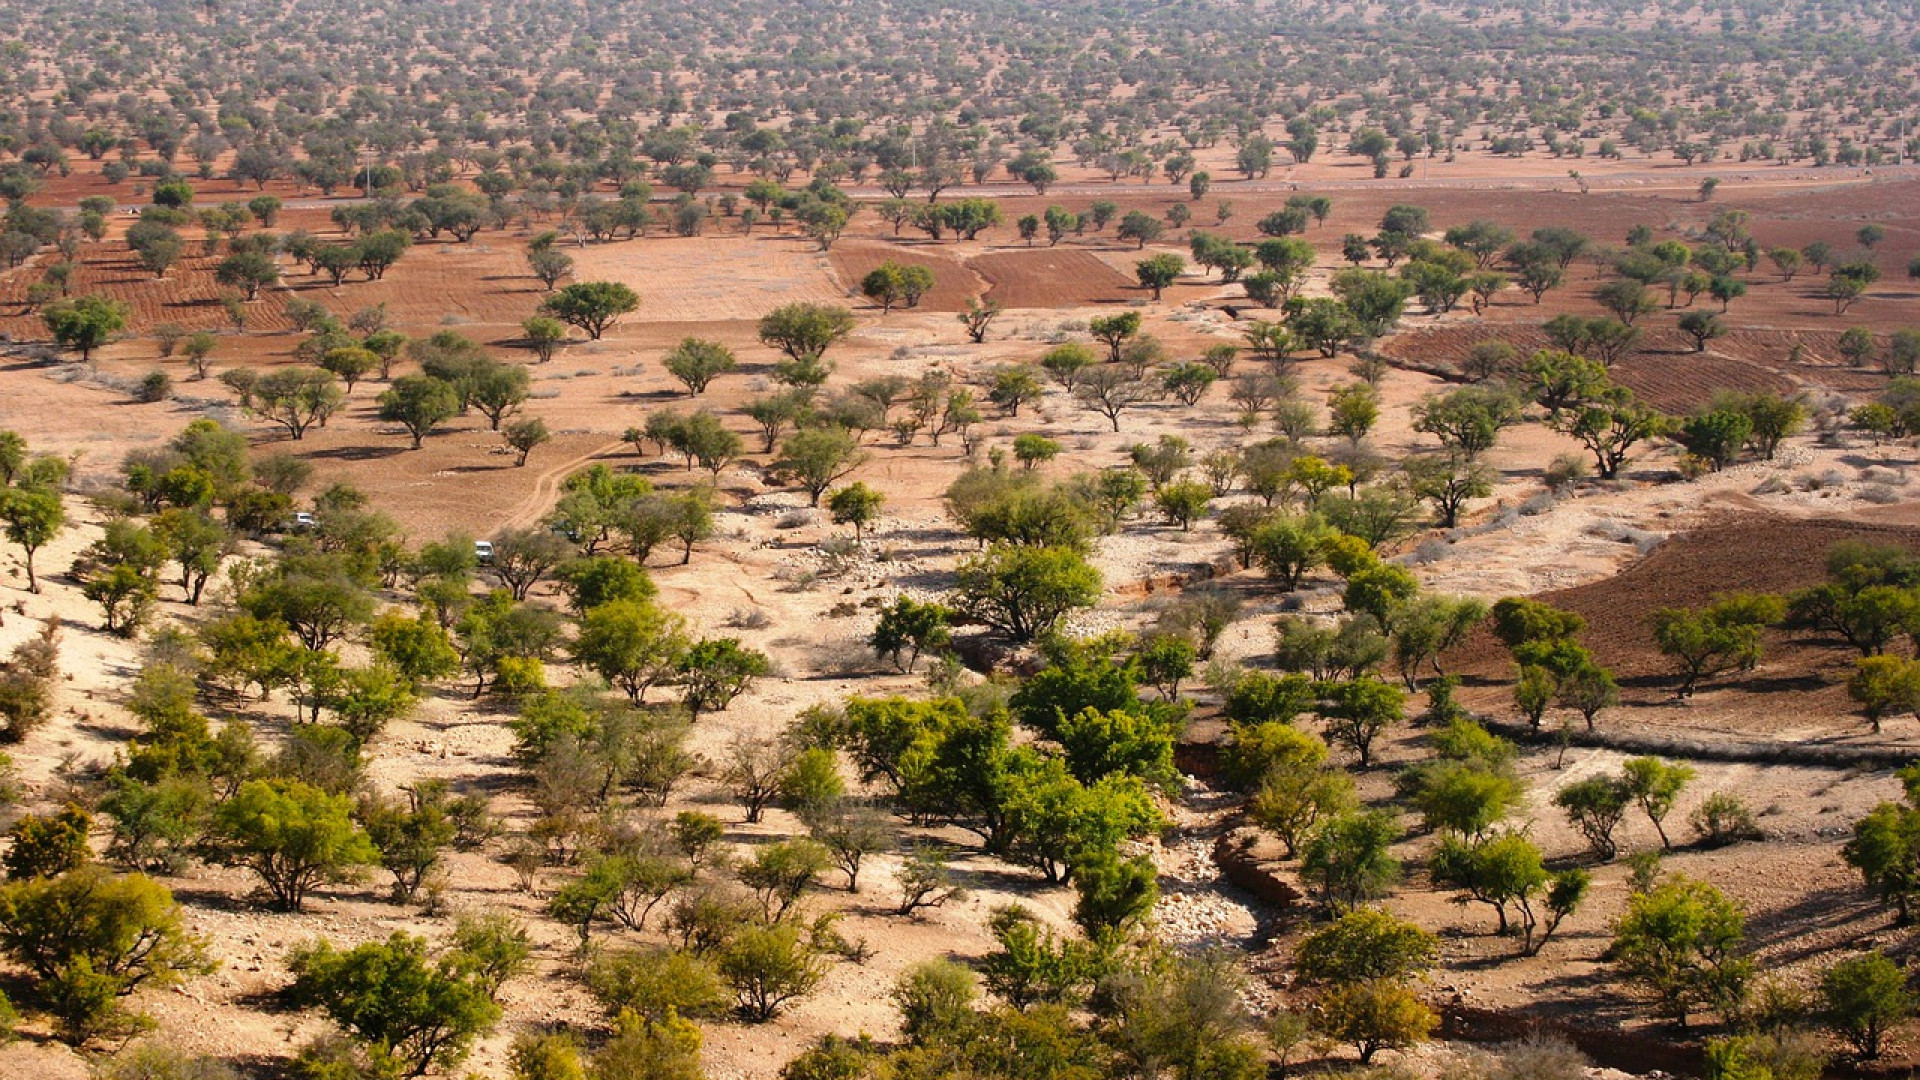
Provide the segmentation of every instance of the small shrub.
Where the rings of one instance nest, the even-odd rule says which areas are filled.
[[[237,1075],[231,1068],[212,1058],[189,1054],[157,1038],[124,1049],[103,1060],[94,1073],[95,1080],[237,1080]]]
[[[1545,492],[1529,498],[1520,505],[1519,512],[1522,516],[1537,516],[1551,510],[1559,502],[1559,497],[1551,492]]]
[[[52,710],[52,690],[58,675],[58,620],[50,619],[39,634],[16,647],[8,660],[0,663],[0,742],[20,742],[51,718]]]
[[[1899,502],[1901,498],[1899,493],[1892,487],[1882,484],[1873,484],[1865,487],[1859,492],[1859,498],[1864,502],[1879,505],[1888,505]]]
[[[736,608],[728,616],[724,624],[727,628],[746,629],[764,629],[772,623],[771,616],[761,608]]]
[[[727,1002],[726,989],[711,964],[701,958],[679,950],[663,948],[645,948],[610,952],[597,957],[585,972],[585,981],[595,998],[612,1018],[629,1011],[645,1020],[657,1023],[672,1015],[695,1018],[719,1015]]]
[[[54,877],[88,863],[93,858],[88,837],[93,818],[85,809],[69,804],[65,809],[54,815],[26,815],[15,822],[7,835],[11,844],[4,858],[7,876],[14,880]]]
[[[173,389],[173,379],[167,372],[155,370],[147,373],[136,386],[135,399],[142,403],[155,403],[165,401],[171,397]]]
[[[1843,487],[1850,479],[1839,469],[1829,469],[1819,473],[1803,473],[1795,479],[1795,484],[1800,490],[1811,492],[1827,490]]]
[[[915,846],[895,874],[902,896],[897,914],[912,915],[920,907],[936,907],[950,900],[964,899],[967,891],[955,882],[944,855],[937,849],[925,846]]]
[[[1570,453],[1563,453],[1555,456],[1544,472],[1543,479],[1547,487],[1553,491],[1559,491],[1572,486],[1585,479],[1589,471],[1589,466],[1584,458]]]
[[[1764,836],[1752,812],[1738,796],[1725,792],[1715,792],[1707,797],[1690,815],[1689,821],[1704,846],[1719,847],[1743,841],[1759,840]]]

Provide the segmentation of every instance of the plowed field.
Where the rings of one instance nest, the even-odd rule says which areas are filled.
[[[137,334],[161,323],[175,323],[191,330],[232,328],[218,299],[227,291],[214,282],[213,269],[219,259],[198,256],[199,243],[189,245],[195,254],[185,255],[160,279],[138,265],[124,245],[116,243],[99,253],[91,252],[79,263],[70,286],[71,295],[103,295],[127,304],[132,313],[128,329]],[[43,339],[47,330],[38,315],[24,311],[27,288],[43,279],[42,267],[51,255],[43,255],[35,265],[22,267],[0,279],[0,330],[18,339]],[[284,313],[286,295],[278,290],[263,290],[260,299],[248,306],[248,331],[274,333],[292,329]]]
[[[1920,528],[1830,519],[1794,519],[1764,514],[1736,514],[1675,537],[1618,576],[1583,586],[1540,594],[1536,599],[1581,614],[1588,622],[1579,640],[1621,681],[1625,705],[1647,705],[1669,700],[1677,683],[1675,662],[1659,653],[1652,640],[1651,617],[1660,608],[1701,606],[1722,591],[1785,593],[1824,581],[1826,556],[1835,544],[1849,540],[1900,546],[1920,551]],[[1801,726],[1817,716],[1848,717],[1852,712],[1843,684],[1856,654],[1842,642],[1801,633],[1768,631],[1764,655],[1756,671],[1706,680],[1696,706],[1701,722],[1754,732]],[[1463,675],[1475,705],[1508,714],[1513,665],[1506,649],[1484,628],[1446,658],[1447,670]],[[1836,725],[1843,730],[1865,727],[1856,717]]]
[[[1797,389],[1821,388],[1851,394],[1872,394],[1885,385],[1888,377],[1875,368],[1847,367],[1838,349],[1839,332],[1739,328],[1711,342],[1705,352],[1694,352],[1691,338],[1669,328],[1652,328],[1645,335],[1637,352],[1614,365],[1614,377],[1657,408],[1678,413],[1697,410],[1721,390],[1791,392]],[[1458,370],[1478,343],[1497,340],[1511,344],[1523,357],[1550,344],[1537,325],[1456,323],[1407,330],[1381,343],[1381,352],[1418,367]]]
[[[968,265],[992,284],[987,296],[1009,308],[1042,308],[1125,302],[1145,298],[1150,295],[1090,252],[1074,249],[1036,249],[995,252],[971,259]]]
[[[831,267],[847,291],[858,292],[863,277],[885,262],[926,267],[934,274],[935,287],[921,298],[918,310],[958,312],[965,309],[968,300],[985,292],[989,285],[979,274],[959,260],[931,247],[908,247],[883,243],[843,241],[835,246],[831,254]]]

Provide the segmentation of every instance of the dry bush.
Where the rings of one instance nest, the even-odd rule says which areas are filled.
[[[58,646],[59,618],[55,616],[47,619],[40,634],[18,645],[8,660],[0,665],[0,741],[20,742],[51,717],[53,684],[58,677]]]

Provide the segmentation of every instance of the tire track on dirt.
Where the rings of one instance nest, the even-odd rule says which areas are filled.
[[[597,458],[617,450],[625,445],[624,441],[615,440],[545,471],[537,477],[532,491],[513,511],[501,520],[499,528],[503,530],[522,528],[534,523],[553,500],[559,486],[566,476]]]

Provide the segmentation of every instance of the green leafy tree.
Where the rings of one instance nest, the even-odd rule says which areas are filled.
[[[318,368],[291,366],[276,369],[258,378],[246,398],[249,410],[286,429],[292,440],[299,441],[313,424],[322,424],[345,403],[345,396],[335,375]]]
[[[224,259],[215,268],[215,280],[219,284],[240,289],[246,301],[256,301],[261,289],[279,284],[281,278],[279,265],[272,255],[256,250],[234,252]]]
[[[640,300],[630,287],[617,282],[577,282],[564,287],[546,298],[539,309],[543,313],[580,329],[596,342],[622,316],[638,309]]]
[[[344,560],[329,555],[284,560],[275,574],[260,581],[239,596],[239,607],[248,614],[264,622],[276,621],[292,631],[307,650],[322,651],[351,629],[371,620],[374,608],[372,596]]]
[[[1400,688],[1384,681],[1368,677],[1329,686],[1321,713],[1329,740],[1344,744],[1355,751],[1362,769],[1370,764],[1373,742],[1382,731],[1404,719],[1405,695]]]
[[[1055,732],[1064,750],[1067,769],[1084,784],[1094,784],[1111,775],[1132,776],[1154,786],[1171,786],[1177,776],[1173,756],[1178,724],[1167,717],[1144,712],[1114,710],[1105,712],[1091,706],[1071,715],[1062,716]]]
[[[1745,416],[1750,424],[1747,441],[1765,460],[1772,460],[1781,441],[1801,430],[1807,419],[1807,409],[1799,399],[1768,392],[1716,395],[1715,409],[1737,412]]]
[[[1464,458],[1457,454],[1435,454],[1410,457],[1403,463],[1410,491],[1415,495],[1432,503],[1438,514],[1440,528],[1453,528],[1463,507],[1471,500],[1488,497],[1493,491],[1493,472],[1484,465]]]
[[[852,332],[855,324],[852,312],[843,307],[801,303],[795,303],[777,308],[762,318],[758,325],[758,335],[763,344],[780,351],[795,363],[819,362],[829,348]]]
[[[774,464],[775,469],[794,478],[809,495],[811,506],[818,506],[822,494],[835,483],[865,463],[867,453],[860,449],[858,437],[842,427],[811,427],[797,432],[782,443],[780,456]]]
[[[1493,907],[1499,917],[1498,933],[1505,934],[1516,928],[1522,936],[1521,955],[1536,955],[1564,919],[1576,909],[1584,898],[1589,883],[1585,871],[1575,869],[1551,874],[1545,869],[1538,848],[1520,833],[1508,833],[1471,844],[1451,838],[1444,842],[1429,864],[1434,881],[1463,891],[1465,901],[1481,902]]]
[[[338,377],[344,385],[346,394],[350,395],[356,383],[380,368],[380,358],[370,350],[357,346],[343,346],[328,350],[321,358],[319,366],[324,370]]]
[[[574,612],[583,614],[613,600],[648,600],[657,596],[658,590],[644,568],[630,559],[611,555],[594,555],[569,560],[556,568],[555,575],[568,595]]]
[[[1880,730],[1884,717],[1890,714],[1920,712],[1920,661],[1888,655],[1860,657],[1847,684],[1849,697],[1859,705],[1877,734]]]
[[[1360,908],[1345,913],[1303,939],[1295,950],[1295,969],[1301,979],[1310,984],[1331,985],[1373,980],[1404,981],[1417,977],[1432,967],[1439,955],[1439,940],[1417,925],[1398,918],[1379,908]]]
[[[1623,768],[1627,789],[1631,797],[1655,826],[1664,849],[1671,850],[1671,842],[1664,829],[1664,820],[1670,814],[1680,795],[1697,774],[1692,767],[1651,757],[1636,757],[1625,762]]]
[[[957,1031],[972,1014],[972,1008],[978,992],[976,978],[971,968],[950,960],[936,959],[921,963],[903,973],[895,984],[892,997],[902,1016],[902,1031],[913,1044],[922,1045],[941,1040]]]
[[[664,1023],[673,1017],[697,1018],[717,1015],[726,1001],[726,989],[709,960],[681,950],[645,947],[604,952],[594,957],[584,973],[587,986],[609,1016],[617,1019],[624,1012],[652,1024]]]
[[[1686,418],[1678,423],[1675,436],[1687,453],[1704,462],[1715,472],[1734,462],[1753,433],[1753,420],[1745,413],[1730,409],[1718,409]]]
[[[187,931],[179,906],[165,887],[141,874],[115,876],[98,867],[85,867],[54,877],[15,882],[0,889],[0,949],[33,975],[36,998],[55,1017],[60,1038],[77,1045],[97,1036],[135,1031],[146,1024],[145,1018],[127,1012],[117,1001],[143,987],[167,986],[214,969],[203,942]]]
[[[433,797],[421,789],[410,793],[405,801],[393,801],[376,798],[363,800],[358,810],[359,818],[377,852],[380,865],[394,876],[393,896],[396,903],[411,902],[429,875],[442,864],[443,850],[454,841],[457,827],[447,814],[443,799]]]
[[[92,352],[106,344],[127,325],[131,313],[124,303],[97,295],[86,295],[74,298],[58,300],[41,308],[41,318],[56,344],[64,348],[80,351],[82,362],[91,362]]]
[[[502,429],[503,440],[516,454],[515,467],[524,467],[533,450],[551,441],[552,434],[542,418],[532,417],[509,422]]]
[[[1753,965],[1745,949],[1745,915],[1739,906],[1710,884],[1685,877],[1674,877],[1629,898],[1627,911],[1615,922],[1611,956],[1625,979],[1651,995],[1660,1014],[1682,1027],[1693,1012],[1710,1009],[1724,1017],[1735,1013],[1745,1000]]]
[[[1446,446],[1456,451],[1469,463],[1494,446],[1501,430],[1518,422],[1521,415],[1520,403],[1503,388],[1487,386],[1468,386],[1426,399],[1415,406],[1413,412],[1415,430],[1434,435]]]
[[[1089,334],[1108,347],[1110,363],[1118,363],[1121,359],[1121,353],[1125,344],[1140,333],[1142,324],[1141,314],[1129,310],[1115,315],[1094,318],[1088,323]]]
[[[621,1080],[628,1077],[648,1077],[663,1080],[701,1080],[704,1076],[700,1062],[701,1035],[698,1027],[690,1021],[674,1017],[655,1025],[633,1018],[623,1018],[615,1023],[616,1035],[593,1056],[589,1080]]]
[[[1620,279],[1604,283],[1595,290],[1594,296],[1601,306],[1622,323],[1631,326],[1641,317],[1658,309],[1660,303],[1648,287],[1640,281],[1629,279]]]
[[[1607,386],[1586,400],[1550,417],[1548,425],[1579,440],[1594,456],[1598,475],[1603,479],[1614,479],[1625,464],[1632,447],[1667,434],[1671,429],[1671,420],[1656,410],[1639,403],[1630,390],[1622,387]]]
[[[1136,277],[1142,287],[1152,290],[1154,301],[1160,300],[1164,289],[1174,284],[1185,270],[1185,262],[1180,256],[1170,253],[1162,253],[1137,262],[1135,266]]]
[[[1920,808],[1916,808],[1917,776],[1911,767],[1901,772],[1900,778],[1907,789],[1907,804],[1884,801],[1853,825],[1853,836],[1842,849],[1843,861],[1860,873],[1867,888],[1884,902],[1893,906],[1902,925],[1909,921],[1914,897],[1920,894]]]
[[[1014,364],[993,369],[986,399],[1005,410],[1008,416],[1018,416],[1022,405],[1040,399],[1045,392],[1033,366],[1028,364]],[[1015,437],[1016,452],[1018,452],[1019,436]]]
[[[1351,268],[1337,273],[1330,283],[1330,288],[1351,317],[1358,336],[1370,339],[1383,336],[1392,330],[1403,313],[1406,301],[1416,291],[1413,283],[1374,271]]]
[[[1732,670],[1750,671],[1758,664],[1762,649],[1761,631],[1766,627],[1782,620],[1787,612],[1787,603],[1777,596],[1750,594],[1723,595],[1702,609],[1663,608],[1653,615],[1654,640],[1658,649],[1679,664],[1682,681],[1678,693],[1681,698],[1691,697],[1701,679]]]
[[[749,927],[740,931],[719,955],[718,968],[724,980],[733,988],[742,1015],[752,1022],[766,1022],[776,1017],[791,1002],[812,992],[826,975],[826,963],[791,923]]]
[[[246,867],[258,875],[277,906],[288,911],[301,911],[308,893],[320,883],[339,879],[355,867],[375,863],[379,852],[352,820],[350,800],[293,780],[252,780],[242,785],[233,797],[219,805],[212,818],[211,839],[221,860]]]
[[[1086,936],[1097,944],[1121,941],[1136,927],[1148,918],[1157,899],[1158,868],[1151,858],[1143,855],[1124,859],[1108,849],[1098,849],[1082,855],[1076,864],[1072,882],[1077,897],[1071,916]]]
[[[1087,785],[1069,773],[1064,762],[1053,758],[1039,759],[1022,753],[1009,766],[1005,792],[999,808],[1005,820],[993,838],[994,846],[1005,851],[1011,861],[1037,869],[1051,882],[1071,882],[1087,859],[1112,853],[1122,840],[1146,834],[1162,822],[1147,793],[1147,788],[1137,778],[1113,774]]]
[[[1371,900],[1385,896],[1401,878],[1401,863],[1389,853],[1391,844],[1398,838],[1399,828],[1392,815],[1380,810],[1340,815],[1326,820],[1313,834],[1302,851],[1302,871],[1315,885],[1325,902],[1336,911],[1350,911]]]
[[[1266,771],[1249,805],[1249,815],[1257,824],[1271,832],[1282,842],[1287,859],[1296,857],[1304,843],[1321,824],[1357,810],[1359,806],[1352,779],[1342,771],[1327,769],[1322,761],[1290,760],[1275,764]]]
[[[0,490],[0,523],[8,540],[22,548],[29,592],[37,594],[40,590],[35,569],[35,556],[40,549],[57,537],[67,524],[64,501],[57,488],[20,486]]]
[[[1025,1010],[1038,1005],[1067,1003],[1095,976],[1098,960],[1086,943],[1060,938],[1044,927],[1031,912],[1016,904],[995,910],[988,924],[999,948],[982,960],[980,967],[984,982],[992,993],[1015,1008]]]
[[[1163,485],[1154,495],[1155,504],[1170,524],[1176,524],[1183,532],[1189,531],[1193,522],[1205,516],[1207,507],[1214,496],[1210,486],[1203,482],[1188,480]]]
[[[1606,775],[1596,775],[1564,786],[1555,795],[1553,801],[1567,816],[1570,822],[1587,840],[1595,855],[1604,860],[1611,860],[1619,849],[1613,835],[1634,800],[1634,794],[1624,778]]]
[[[84,809],[70,804],[57,813],[49,815],[29,814],[14,822],[7,835],[11,845],[4,858],[8,878],[15,880],[57,876],[87,864],[93,857],[88,835],[92,824],[92,816]]]
[[[416,687],[451,676],[459,670],[459,657],[446,630],[428,614],[410,618],[398,613],[388,613],[375,620],[368,630],[368,644],[377,659],[391,667]]]
[[[865,529],[878,520],[880,508],[885,503],[885,496],[862,483],[857,482],[833,491],[827,498],[828,509],[835,524],[850,524],[855,528],[856,539],[862,536]]]
[[[1320,996],[1316,1025],[1322,1034],[1333,1041],[1353,1045],[1364,1066],[1382,1049],[1406,1049],[1422,1043],[1438,1024],[1438,1017],[1405,985],[1397,982],[1374,980],[1334,986]]]
[[[534,351],[540,363],[549,362],[566,339],[566,324],[560,320],[544,316],[533,316],[522,321],[522,343]]]
[[[1058,624],[1070,611],[1094,605],[1100,596],[1101,575],[1074,550],[1063,547],[1032,547],[1021,544],[995,543],[986,552],[963,561],[956,573],[956,607],[1019,643],[1030,642]]]
[[[1823,973],[1818,991],[1823,1022],[1852,1046],[1856,1054],[1865,1061],[1879,1058],[1885,1033],[1913,1015],[1920,1006],[1920,1001],[1908,987],[1906,972],[1882,952],[1875,950],[1841,960]]]
[[[1148,244],[1158,241],[1165,231],[1165,225],[1159,219],[1144,211],[1132,210],[1123,216],[1115,234],[1118,239],[1125,241],[1133,241],[1140,250]]]
[[[565,539],[546,529],[528,527],[505,529],[497,534],[492,542],[492,554],[486,569],[506,587],[514,602],[524,601],[537,583],[567,561],[572,551]]]
[[[469,403],[488,418],[490,430],[500,431],[502,420],[520,410],[530,395],[530,378],[526,368],[518,365],[504,365],[494,364],[486,367],[474,374],[465,390]]]
[[[295,978],[289,994],[298,1004],[322,1010],[339,1026],[367,1046],[375,1061],[391,1063],[399,1076],[414,1077],[455,1066],[469,1055],[473,1041],[491,1031],[502,1015],[485,982],[462,962],[465,958],[457,951],[435,958],[429,954],[425,940],[396,932],[384,942],[370,942],[342,951],[323,941],[295,951],[287,963]]]
[[[1522,370],[1522,379],[1537,402],[1548,410],[1550,423],[1557,423],[1565,410],[1579,407],[1604,395],[1612,385],[1604,365],[1570,351],[1538,350],[1525,363]]]
[[[969,297],[965,308],[957,315],[958,319],[966,329],[970,341],[976,344],[982,343],[991,324],[1001,314],[1003,307],[998,300]],[[1027,219],[1022,218],[1022,235],[1026,238],[1025,225]]]
[[[731,372],[737,368],[737,360],[731,349],[719,342],[688,337],[663,356],[662,367],[686,386],[690,397],[704,393],[714,378]]]
[[[868,642],[877,656],[887,659],[904,672],[911,672],[921,654],[946,648],[951,639],[950,626],[952,614],[951,609],[936,603],[921,603],[903,595],[882,611]]]
[[[1727,328],[1714,313],[1693,311],[1682,314],[1679,319],[1677,325],[1680,330],[1694,340],[1694,352],[1704,352],[1709,342],[1725,335]]]
[[[1477,761],[1437,761],[1408,771],[1401,784],[1412,807],[1420,812],[1427,827],[1472,839],[1482,837],[1523,801],[1524,789],[1508,768]]]
[[[806,892],[832,864],[832,855],[824,845],[810,839],[803,838],[769,844],[758,849],[750,860],[739,867],[738,873],[742,883],[752,890],[760,904],[766,922],[773,923],[783,919]]]
[[[701,711],[723,711],[756,680],[772,672],[772,662],[765,654],[743,646],[734,638],[704,639],[692,645],[681,658],[677,667],[685,702],[696,718]]]
[[[861,281],[861,293],[883,306],[883,313],[889,313],[895,304],[903,304],[908,307],[916,307],[923,296],[933,289],[935,282],[933,273],[928,267],[917,264],[901,264],[888,260],[867,274]]]
[[[634,703],[642,703],[649,687],[674,679],[690,647],[682,619],[645,598],[623,598],[608,601],[585,612],[574,648],[574,658],[625,692]]]
[[[379,397],[379,417],[385,421],[400,424],[410,434],[413,449],[420,449],[426,436],[460,412],[459,393],[452,384],[429,375],[399,377]]]
[[[574,265],[574,259],[551,244],[535,244],[529,248],[526,257],[529,270],[542,284],[546,291],[552,292],[560,280],[572,272]]]

